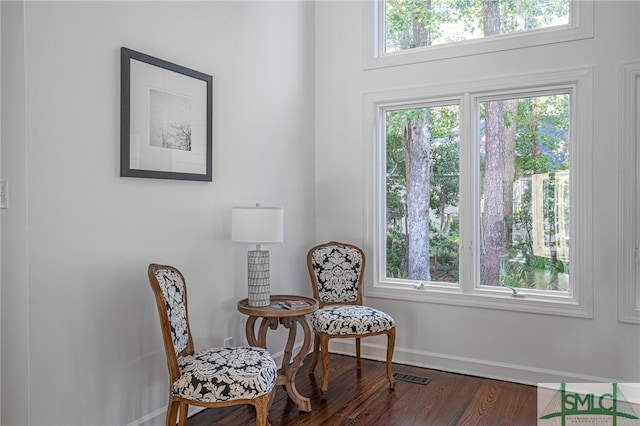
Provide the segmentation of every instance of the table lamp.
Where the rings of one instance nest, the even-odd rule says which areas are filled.
[[[262,307],[270,305],[269,251],[261,249],[261,244],[279,243],[283,241],[283,209],[279,207],[263,207],[256,203],[256,207],[232,207],[232,241],[236,243],[256,244],[256,250],[249,251],[247,256],[248,270],[248,305],[252,307]]]

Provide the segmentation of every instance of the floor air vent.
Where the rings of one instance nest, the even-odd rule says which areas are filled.
[[[396,379],[409,382],[412,383],[424,385],[428,384],[431,380],[430,378],[417,376],[408,374],[394,373],[393,376]]]

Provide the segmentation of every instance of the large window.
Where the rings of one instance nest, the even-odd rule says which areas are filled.
[[[500,307],[589,317],[591,309],[590,178],[589,165],[591,152],[590,115],[588,106],[591,99],[590,70],[578,70],[542,76],[523,76],[482,83],[483,89],[476,92],[464,87],[428,87],[392,92],[367,94],[365,99],[375,131],[371,134],[372,152],[371,244],[374,248],[374,284],[367,289],[370,295]]]

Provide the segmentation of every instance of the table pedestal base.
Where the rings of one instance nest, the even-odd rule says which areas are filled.
[[[298,316],[276,317],[263,317],[260,324],[257,338],[255,332],[255,323],[259,317],[250,315],[246,324],[246,335],[250,346],[254,346],[261,347],[266,349],[266,340],[267,330],[270,328],[274,330],[281,324],[289,330],[287,342],[284,351],[281,368],[276,381],[276,385],[284,385],[287,393],[291,400],[297,404],[300,411],[311,412],[311,406],[310,399],[300,395],[296,387],[295,378],[298,369],[302,364],[304,359],[309,352],[311,344],[311,330],[306,320],[303,315]],[[304,333],[304,342],[291,363],[292,352],[296,337],[297,327],[299,323]]]

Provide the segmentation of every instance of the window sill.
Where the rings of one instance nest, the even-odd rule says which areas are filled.
[[[572,297],[566,293],[557,296],[546,293],[542,295],[519,290],[519,296],[514,296],[511,290],[507,288],[498,287],[494,289],[482,289],[465,292],[459,287],[453,286],[428,285],[421,288],[412,285],[381,283],[374,285],[370,285],[365,288],[365,296],[422,303],[431,303],[472,307],[561,316],[583,318],[593,318],[592,304],[589,299],[580,304],[577,297]]]

